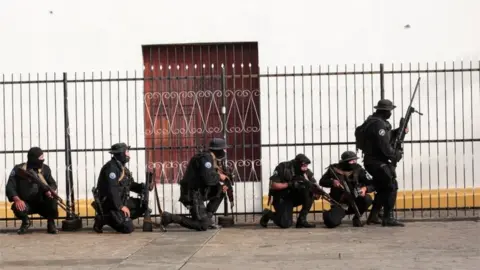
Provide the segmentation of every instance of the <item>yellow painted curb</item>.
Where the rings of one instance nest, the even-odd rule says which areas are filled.
[[[468,189],[454,189],[432,190],[402,191],[398,192],[396,207],[398,209],[428,209],[449,208],[480,207],[480,188],[470,188]],[[75,202],[76,212],[79,212],[81,216],[93,216],[95,211],[90,205],[93,200],[79,200]],[[6,202],[0,202],[0,218],[13,218],[14,216],[10,208],[12,203]],[[321,199],[316,201],[312,209],[315,211],[327,210],[331,208],[328,202]],[[267,207],[268,196],[263,196],[263,207]],[[65,210],[59,209],[60,216],[65,216]],[[298,210],[302,209],[298,206]]]

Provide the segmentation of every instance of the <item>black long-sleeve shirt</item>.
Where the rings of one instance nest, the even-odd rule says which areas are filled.
[[[343,179],[347,182],[349,187],[351,191],[355,188],[367,187],[366,193],[370,193],[374,191],[374,187],[373,187],[372,182],[368,177],[366,171],[357,163],[351,172],[341,170],[338,164],[332,164],[331,166],[337,170],[335,173],[339,178],[343,177]],[[328,170],[323,174],[319,184],[324,187],[331,188],[330,193],[331,197],[336,200],[340,200],[341,195],[346,191],[340,187],[334,187],[333,184],[334,180],[343,180],[341,179],[337,179],[330,169],[326,169]]]
[[[371,124],[370,124],[365,132],[365,136],[367,141],[367,146],[364,152],[364,164],[379,163],[389,163],[389,161],[395,161],[397,158],[397,154],[395,149],[393,149],[392,140],[396,135],[399,131],[399,129],[392,130],[390,123],[375,114],[368,118],[376,118],[374,119],[367,119],[367,121],[375,121]]]
[[[13,197],[17,196],[24,201],[28,201],[34,199],[40,195],[44,192],[37,184],[33,182],[18,176],[18,170],[26,170],[26,163],[22,163],[14,166],[11,172],[6,185],[6,195],[9,201],[13,203]],[[53,190],[57,190],[57,184],[51,173],[51,170],[49,166],[44,163],[40,171],[40,172],[47,183]],[[35,173],[39,174],[39,169],[34,169]]]
[[[116,160],[113,158],[103,166],[99,174],[97,186],[99,193],[100,199],[107,198],[103,205],[108,208],[112,208],[115,210],[120,210],[126,203],[126,194],[128,197],[130,191],[137,193],[141,193],[143,190],[143,185],[139,183],[134,182],[130,175],[127,168],[125,168]]]

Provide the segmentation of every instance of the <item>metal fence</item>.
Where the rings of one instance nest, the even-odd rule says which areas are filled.
[[[423,218],[446,217],[473,217],[477,215],[479,184],[475,170],[475,160],[479,160],[480,123],[473,118],[480,113],[480,75],[480,62],[397,65],[366,65],[269,68],[262,70],[245,62],[230,66],[209,64],[148,67],[142,72],[102,72],[98,73],[5,75],[0,76],[0,119],[2,179],[0,190],[5,195],[5,185],[13,165],[26,161],[26,153],[31,146],[41,146],[46,153],[46,161],[59,185],[59,194],[74,203],[75,211],[84,217],[93,217],[91,188],[95,185],[101,166],[111,158],[107,150],[114,143],[125,142],[132,146],[130,168],[138,181],[143,182],[146,168],[155,168],[157,185],[164,210],[177,213],[188,213],[178,201],[179,193],[178,181],[182,176],[190,157],[214,137],[226,137],[228,145],[228,163],[239,176],[234,186],[235,202],[234,211],[239,222],[250,220],[265,207],[269,176],[278,162],[291,159],[298,153],[304,153],[312,159],[312,169],[318,180],[328,164],[337,162],[342,151],[354,150],[354,129],[371,113],[376,102],[383,97],[391,99],[397,106],[390,122],[396,127],[407,106],[417,78],[422,78],[418,95],[413,105],[425,116],[412,118],[405,148],[405,155],[398,170],[400,188],[396,208],[400,218],[419,217]],[[5,196],[0,217],[9,226],[18,226]],[[311,210],[318,212],[329,207],[320,199]],[[153,215],[158,212],[152,201]]]

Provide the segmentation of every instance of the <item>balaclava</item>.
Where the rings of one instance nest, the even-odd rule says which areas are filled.
[[[28,151],[27,158],[27,166],[28,168],[37,169],[42,168],[44,162],[43,153],[42,149],[38,147],[33,147]]]

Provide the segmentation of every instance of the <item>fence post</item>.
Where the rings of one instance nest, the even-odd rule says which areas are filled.
[[[380,91],[381,99],[385,99],[385,95],[384,82],[384,65],[382,62],[380,65]]]
[[[67,74],[65,71],[63,74],[63,83],[64,105],[64,118],[65,140],[65,154],[66,176],[66,204],[67,208],[71,209],[74,214],[75,212],[75,205],[73,187],[73,183],[72,160],[71,150],[70,135],[69,120],[68,107],[68,99],[67,78]],[[67,214],[67,218],[72,218],[68,212]]]
[[[226,105],[226,89],[225,74],[225,70],[226,66],[222,64],[221,71],[221,82],[222,100],[222,104],[221,111],[222,115],[223,137],[225,141],[226,143],[227,141],[227,130],[226,123],[227,125]],[[228,215],[228,200],[226,195],[224,198],[224,215]],[[227,162],[227,157],[224,162]]]

